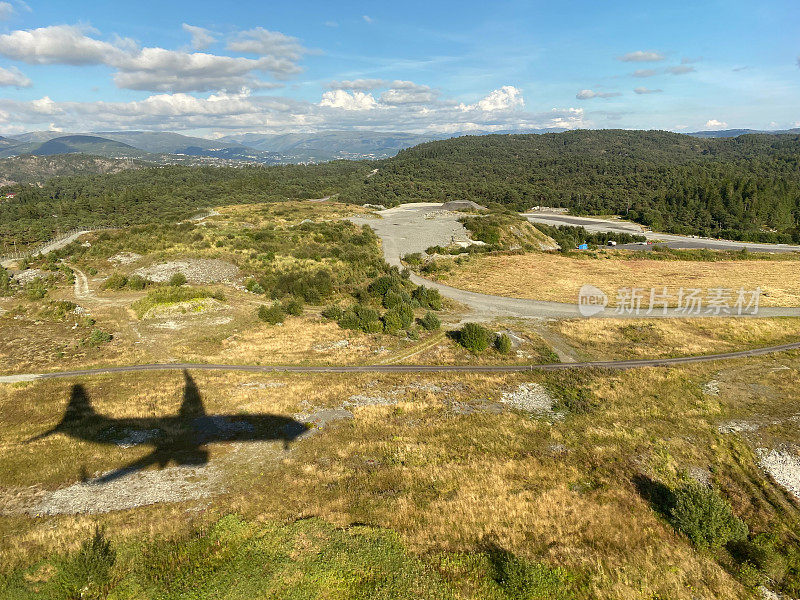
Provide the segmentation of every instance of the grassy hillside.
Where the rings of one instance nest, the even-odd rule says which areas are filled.
[[[503,135],[471,136],[427,143],[400,152],[397,157],[383,162],[375,176],[343,194],[345,200],[393,205],[403,202],[467,199],[480,203],[499,202],[520,211],[535,205],[565,206],[577,213],[604,214],[617,213],[654,228],[674,232],[719,236],[739,239],[788,242],[800,240],[800,135],[747,135],[729,139],[705,139],[659,131],[600,130],[537,135]]]

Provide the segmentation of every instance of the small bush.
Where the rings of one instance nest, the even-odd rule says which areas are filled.
[[[742,520],[735,516],[729,503],[715,491],[696,483],[691,483],[674,490],[674,504],[670,511],[670,520],[674,527],[686,535],[699,548],[718,548],[731,542],[745,540],[748,534],[747,526]]]
[[[404,290],[399,291],[391,290],[384,296],[382,304],[385,308],[390,309],[395,308],[401,305],[412,303],[412,297]]]
[[[135,274],[128,278],[127,286],[129,289],[138,291],[143,290],[153,282],[137,274]]]
[[[342,316],[343,312],[341,308],[337,305],[331,305],[322,310],[321,314],[325,319],[338,321]]]
[[[442,299],[438,290],[427,288],[423,286],[419,286],[413,291],[412,296],[415,300],[417,300],[422,308],[438,311],[442,309]]]
[[[11,277],[9,272],[4,268],[0,265],[0,296],[5,295],[10,295],[12,291]]]
[[[96,599],[107,597],[112,581],[112,575],[111,571],[116,561],[116,553],[111,544],[105,537],[103,531],[98,528],[91,539],[84,542],[79,551],[65,558],[58,566],[58,571],[52,583],[58,597]]]
[[[265,289],[255,278],[251,278],[246,281],[245,286],[246,290],[252,293],[257,294],[265,294]]]
[[[402,260],[406,263],[410,265],[417,265],[421,264],[423,259],[421,253],[418,252],[414,253],[408,254],[402,257]]]
[[[384,275],[372,281],[367,288],[370,294],[376,297],[384,297],[390,291],[404,291],[403,279],[396,275]]]
[[[575,578],[571,573],[560,567],[552,568],[542,563],[530,562],[492,544],[487,552],[492,571],[492,577],[502,590],[507,598],[517,600],[566,600],[574,597]]]
[[[258,308],[258,318],[261,320],[274,325],[284,322],[286,315],[281,305],[276,303],[271,306],[263,305]]]
[[[357,304],[352,306],[342,313],[341,317],[338,321],[340,327],[347,329],[361,330],[370,333],[376,333],[382,331],[384,327],[377,311],[363,305]]]
[[[441,323],[438,317],[432,312],[427,312],[421,320],[420,318],[420,324],[425,330],[430,331],[438,330],[441,326]]]
[[[25,292],[28,299],[32,301],[38,300],[44,298],[47,293],[47,287],[45,281],[38,277],[27,284],[25,288]]]
[[[184,274],[180,272],[176,272],[169,280],[169,285],[176,287],[180,287],[186,284],[187,280]]]
[[[87,345],[94,347],[110,342],[114,338],[111,334],[100,329],[94,329],[89,336],[86,341]]]
[[[395,333],[404,327],[400,314],[394,309],[390,309],[385,312],[382,318],[384,330],[388,333]]]
[[[102,289],[111,290],[120,290],[125,287],[128,282],[128,277],[122,273],[118,272],[114,272],[104,281],[102,285]]]
[[[477,354],[487,349],[491,338],[491,332],[477,323],[466,323],[459,332],[458,337],[459,343],[465,348],[474,354]]]
[[[304,305],[301,299],[295,298],[291,298],[283,303],[283,310],[289,315],[294,316],[298,316],[302,315],[304,309]]]
[[[512,346],[510,337],[506,333],[502,333],[495,336],[494,342],[494,346],[497,351],[502,354],[508,354],[511,350]]]

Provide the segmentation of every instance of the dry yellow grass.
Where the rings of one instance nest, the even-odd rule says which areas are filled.
[[[602,319],[586,319],[557,321],[550,324],[550,329],[563,338],[585,358],[607,360],[611,359],[652,358],[720,353],[793,342],[800,338],[800,318],[746,319],[708,319]]]
[[[563,302],[576,302],[582,284],[593,284],[609,294],[610,304],[615,304],[617,289],[626,288],[662,289],[665,285],[670,293],[677,294],[679,288],[699,288],[705,290],[716,288],[754,290],[757,286],[762,289],[761,304],[769,306],[800,306],[800,261],[719,261],[713,262],[634,259],[626,260],[607,254],[608,258],[578,258],[546,253],[531,253],[523,255],[492,256],[473,258],[454,268],[444,281],[452,286],[472,291],[505,296]]]
[[[354,420],[338,422],[275,458],[265,455],[261,464],[231,471],[229,493],[215,498],[202,513],[188,512],[195,504],[161,505],[98,516],[64,516],[33,520],[23,516],[0,516],[1,549],[11,562],[59,547],[73,547],[98,523],[106,526],[111,536],[147,536],[179,533],[187,527],[187,514],[202,524],[232,510],[254,519],[279,520],[318,516],[340,525],[362,522],[396,529],[409,547],[422,554],[473,550],[488,536],[517,554],[591,575],[593,598],[691,597],[744,598],[748,593],[706,554],[697,552],[662,520],[637,493],[630,479],[642,472],[668,481],[690,465],[714,465],[714,481],[729,494],[738,513],[758,529],[766,528],[778,504],[789,520],[798,512],[757,470],[751,450],[717,433],[717,423],[732,418],[787,419],[800,408],[796,385],[800,356],[789,355],[668,370],[642,370],[594,376],[590,385],[600,407],[592,413],[553,421],[515,412],[456,414],[449,403],[483,399],[494,403],[502,390],[562,375],[258,375],[197,372],[194,376],[209,413],[246,411],[291,414],[314,407],[336,407],[355,393],[378,396],[397,390],[394,405],[354,408]],[[51,426],[61,415],[72,382],[47,381],[0,388],[0,495],[4,500],[25,486],[53,489],[78,480],[81,464],[93,471],[116,467],[138,452],[79,442],[58,435],[28,446],[23,440]],[[89,378],[82,381],[99,412],[120,418],[176,413],[183,381],[178,372]],[[701,392],[703,382],[717,379],[724,393],[711,397]],[[230,450],[231,443],[212,446],[212,462]],[[798,443],[796,429],[779,432],[788,443]],[[757,491],[747,488],[760,478]],[[258,386],[271,381],[283,387]]]

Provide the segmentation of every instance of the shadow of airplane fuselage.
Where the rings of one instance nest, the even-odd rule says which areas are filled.
[[[29,440],[33,441],[58,433],[92,442],[126,447],[147,445],[154,448],[149,454],[125,466],[104,475],[95,481],[100,482],[112,480],[153,465],[163,468],[171,463],[187,466],[203,466],[209,461],[208,444],[225,441],[282,441],[285,448],[309,427],[290,417],[266,414],[207,415],[198,387],[188,372],[184,371],[183,402],[176,416],[152,418],[110,418],[95,412],[83,385],[73,384],[68,405],[62,419],[55,427]]]

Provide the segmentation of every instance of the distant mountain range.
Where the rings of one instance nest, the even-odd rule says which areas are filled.
[[[800,128],[792,128],[794,129],[780,130],[764,130],[742,129],[737,129],[702,131],[695,132],[687,134],[695,137],[712,138],[729,138],[747,134],[796,134],[800,133]]]
[[[262,134],[251,133],[230,135],[214,140],[168,132],[132,131],[73,133],[42,131],[19,134],[12,137],[0,137],[0,158],[23,155],[50,156],[65,154],[83,154],[112,159],[130,159],[161,164],[228,164],[235,162],[266,164],[313,163],[339,159],[380,159],[394,156],[401,150],[426,142],[466,135],[480,135],[488,133],[512,134],[549,133],[564,131],[563,129],[529,129],[525,130],[456,132],[451,134],[425,135],[397,132],[353,131],[328,131],[312,133]],[[764,131],[745,129],[692,132],[686,135],[704,138],[726,138],[751,133],[800,133],[800,129],[777,131]]]

